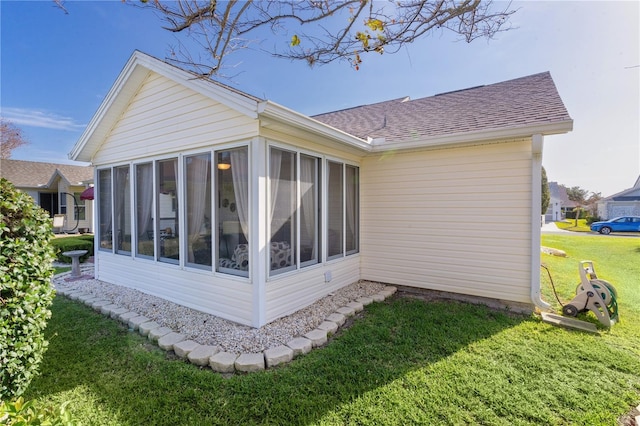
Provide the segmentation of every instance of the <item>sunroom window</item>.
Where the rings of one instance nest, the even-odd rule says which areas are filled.
[[[150,258],[154,258],[154,248],[155,234],[153,218],[153,202],[154,196],[153,167],[153,163],[135,164],[135,183],[136,215],[137,243],[136,250],[136,257]]]
[[[185,158],[186,189],[185,194],[187,236],[187,265],[202,268],[211,269],[212,263],[212,239],[211,216],[212,211],[211,194],[211,153],[189,156]]]
[[[112,189],[111,176],[111,169],[98,170],[98,203],[99,201],[98,218],[99,246],[101,250],[112,250],[113,246],[112,219],[111,202]]]
[[[128,166],[116,167],[114,170],[115,175],[114,206],[114,226],[116,237],[116,252],[120,254],[130,254],[131,250],[131,195],[129,174],[131,168]]]
[[[275,274],[294,269],[299,265],[303,267],[318,263],[320,258],[320,211],[320,194],[319,187],[320,175],[319,158],[273,147],[270,149],[269,166],[269,175],[270,205],[269,209],[270,231],[269,258],[271,274]]]
[[[216,171],[217,177],[216,182],[217,198],[217,233],[218,237],[217,256],[217,265],[216,270],[225,273],[243,276],[248,276],[249,272],[250,253],[249,248],[249,174],[248,149],[245,147],[216,152]]]
[[[180,251],[178,227],[179,214],[177,189],[178,187],[178,163],[177,159],[166,160],[158,161],[157,166],[158,179],[157,190],[157,199],[156,211],[158,219],[158,223],[155,230],[158,237],[159,255],[159,260],[168,263],[178,263],[180,259]]]
[[[327,204],[328,240],[327,257],[332,259],[359,252],[359,169],[354,166],[328,160],[328,179]]]

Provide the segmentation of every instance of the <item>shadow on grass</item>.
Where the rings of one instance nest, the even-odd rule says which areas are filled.
[[[168,360],[169,356],[136,333],[130,332],[119,323],[105,318],[80,304],[58,296],[52,308],[53,314],[47,330],[50,345],[41,368],[42,375],[33,382],[26,397],[48,399],[59,393],[79,388],[89,389],[115,424],[307,424],[318,421],[330,411],[356,400],[371,391],[394,381],[411,371],[432,365],[471,344],[526,321],[525,317],[509,315],[483,307],[451,302],[426,302],[396,297],[389,302],[370,305],[349,329],[339,332],[326,347],[315,350],[287,365],[261,373],[234,376],[228,379],[207,369],[200,369],[184,362]],[[83,423],[94,424],[100,420],[84,418]]]

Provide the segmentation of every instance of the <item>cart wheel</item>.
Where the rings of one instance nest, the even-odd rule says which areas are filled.
[[[579,311],[578,310],[575,306],[568,304],[570,305],[564,305],[562,309],[563,315],[571,317],[576,317]]]

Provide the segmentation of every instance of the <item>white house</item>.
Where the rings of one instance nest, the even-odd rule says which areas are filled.
[[[598,214],[603,220],[608,219],[612,219],[621,216],[640,216],[640,175],[632,187],[605,198],[598,202]]]
[[[93,233],[93,201],[82,196],[83,192],[88,189],[93,181],[94,170],[89,166],[84,166],[6,159],[0,159],[0,177],[6,178],[18,189],[28,194],[34,199],[35,203],[47,211],[52,218],[56,215],[60,215],[64,220],[59,230],[74,232],[81,230]]]
[[[362,279],[503,300],[513,304],[546,306],[539,295],[541,158],[544,136],[569,132],[573,125],[548,72],[495,84],[414,100],[404,98],[311,117],[197,76],[140,52],[135,51],[69,156],[74,160],[89,161],[96,167],[96,279],[129,287],[256,328],[302,308],[333,291]]]

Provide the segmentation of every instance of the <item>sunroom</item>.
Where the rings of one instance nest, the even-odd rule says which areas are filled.
[[[404,98],[324,114],[313,118],[192,74],[144,54],[135,51],[69,156],[74,160],[91,162],[96,170],[96,233],[95,278],[131,288],[255,328],[294,312],[347,285],[364,280],[500,300],[511,306],[544,306],[539,294],[540,176],[544,136],[569,132],[573,125],[549,72],[416,100]]]

